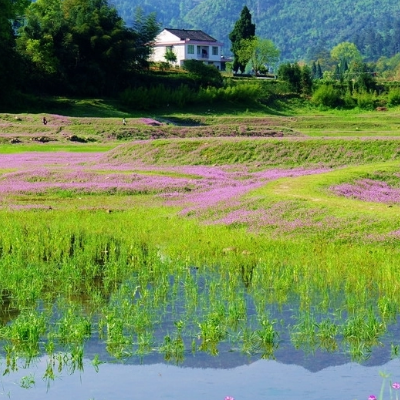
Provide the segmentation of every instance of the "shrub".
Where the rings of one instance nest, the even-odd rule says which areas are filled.
[[[223,79],[220,73],[216,67],[204,64],[202,61],[196,60],[185,60],[183,66],[189,73],[193,78],[201,82],[201,86],[214,86],[218,87],[222,86]]]
[[[342,102],[339,91],[331,85],[322,85],[315,91],[312,97],[311,101],[315,104],[319,106],[323,106],[333,108],[341,105]]]
[[[345,94],[343,99],[344,105],[347,108],[354,108],[356,105],[357,104],[355,100],[352,96],[350,90],[347,90]]]
[[[400,88],[390,88],[387,101],[389,106],[395,106],[400,105]]]
[[[287,83],[289,90],[299,94],[301,90],[301,69],[298,63],[293,64],[289,63],[281,64],[278,70],[278,78],[283,81]]]
[[[374,95],[368,92],[360,92],[362,93],[358,93],[356,98],[357,102],[357,106],[361,109],[369,110],[373,110],[375,107],[375,99]]]

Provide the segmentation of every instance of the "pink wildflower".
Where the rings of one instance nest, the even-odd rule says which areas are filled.
[[[400,383],[396,382],[395,381],[392,385],[392,388],[397,390],[400,389]]]

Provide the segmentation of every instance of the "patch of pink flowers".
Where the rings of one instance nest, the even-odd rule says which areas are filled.
[[[392,203],[400,203],[400,189],[391,187],[385,182],[369,179],[361,179],[351,183],[346,183],[334,186],[329,189],[338,195],[370,202],[386,203],[390,204]]]
[[[203,177],[201,184],[197,184],[197,190],[189,193],[179,194],[174,200],[170,199],[169,204],[183,207],[182,214],[186,214],[201,209],[207,209],[212,208],[220,204],[231,207],[237,205],[235,200],[253,190],[261,187],[269,182],[280,178],[289,177],[293,177],[326,172],[326,169],[321,168],[317,169],[296,168],[290,169],[271,169],[255,172],[250,172],[245,166],[238,170],[230,171],[228,167],[202,167],[185,167],[183,171],[197,174]]]
[[[162,193],[169,205],[180,206],[184,209],[183,213],[197,209],[211,208],[220,203],[234,202],[238,197],[265,184],[270,181],[284,177],[293,177],[324,172],[324,169],[306,169],[302,168],[288,169],[273,169],[256,172],[250,172],[245,166],[239,169],[230,167],[189,166],[161,168],[128,163],[120,164],[103,161],[101,153],[26,153],[7,155],[0,155],[0,169],[4,171],[0,176],[0,194],[42,192],[51,189],[73,189],[85,192],[114,190],[119,191]]]
[[[327,221],[316,218],[313,210],[306,209],[299,212],[291,219],[284,218],[286,214],[291,212],[291,205],[287,202],[280,202],[268,208],[254,208],[245,198],[246,194],[276,179],[323,173],[327,171],[323,168],[309,169],[305,168],[252,170],[245,166],[166,166],[162,167],[144,165],[137,162],[124,163],[104,157],[103,153],[58,153],[26,153],[7,155],[0,155],[0,198],[13,194],[43,193],[53,190],[68,190],[80,193],[116,193],[133,194],[138,193],[157,194],[167,205],[179,207],[182,215],[192,215],[201,216],[205,222],[226,224],[245,223],[255,230],[267,226],[288,231],[311,228],[322,228]],[[336,221],[329,221],[329,226],[334,226]]]

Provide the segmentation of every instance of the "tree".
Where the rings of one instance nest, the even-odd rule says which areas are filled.
[[[229,35],[229,38],[232,44],[231,50],[234,56],[234,60],[233,69],[236,73],[239,69],[243,73],[247,64],[250,59],[246,60],[242,58],[239,62],[238,53],[241,47],[241,41],[244,39],[252,39],[255,35],[255,24],[252,23],[251,15],[249,9],[245,5],[241,12],[240,18],[236,22],[232,31]]]
[[[362,91],[371,92],[376,89],[376,81],[373,70],[368,64],[360,62],[362,63],[353,63],[350,68],[351,74],[350,78],[354,81],[354,89],[359,92],[364,92]]]
[[[317,64],[316,77],[314,78],[318,79],[322,79],[323,75],[321,66],[319,62]]]
[[[353,61],[362,61],[362,56],[361,54],[354,43],[348,42],[342,42],[337,45],[331,50],[331,58],[337,62],[344,61],[348,63],[352,62]]]
[[[15,40],[11,23],[15,16],[16,11],[13,7],[13,3],[8,0],[0,0],[0,80],[0,101],[8,99],[12,90],[16,88],[19,78],[18,70],[19,70],[20,61],[16,52],[15,51]]]
[[[278,78],[283,81],[287,82],[289,90],[297,93],[301,93],[301,69],[298,63],[293,64],[289,63],[284,63],[286,64],[281,64],[278,70]]]
[[[238,62],[245,65],[246,65],[249,61],[256,74],[267,64],[275,64],[278,60],[280,53],[271,40],[259,38],[255,36],[248,39],[243,39],[241,40],[239,49],[237,51],[237,56]]]
[[[109,6],[107,0],[38,0],[29,6],[26,14],[27,22],[18,39],[18,47],[30,66],[30,75],[35,85],[47,90],[59,93],[64,91],[91,95],[115,93],[131,76],[133,71],[144,68],[147,64],[147,59],[151,51],[151,43],[159,29],[154,16],[145,17],[143,13],[137,12],[137,20],[133,28],[128,28],[113,7]]]
[[[157,21],[155,12],[145,15],[144,11],[139,6],[135,11],[133,26],[130,31],[133,35],[134,41],[131,46],[134,50],[133,56],[134,60],[134,65],[140,69],[148,67],[148,60],[150,55],[153,50],[152,44],[155,38],[160,31],[160,25]]]
[[[304,65],[301,69],[300,80],[301,92],[305,95],[310,95],[312,91],[313,82],[312,81],[312,72],[310,68],[306,65]]]
[[[10,3],[10,5],[12,9],[13,14],[13,18],[18,17],[23,15],[26,9],[29,5],[31,2],[31,0],[12,0]]]

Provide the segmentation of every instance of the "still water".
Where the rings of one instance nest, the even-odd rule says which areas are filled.
[[[37,400],[41,399],[76,400],[130,400],[134,399],[215,400],[223,400],[228,395],[240,400],[276,399],[339,400],[366,400],[371,393],[378,396],[382,382],[380,371],[391,373],[393,381],[400,376],[400,359],[395,359],[381,366],[363,366],[356,363],[349,363],[327,367],[314,373],[300,365],[286,364],[272,360],[260,360],[232,368],[201,368],[181,367],[159,363],[155,364],[141,365],[102,364],[97,373],[89,361],[85,361],[85,373],[63,374],[50,384],[49,389],[41,378],[46,367],[46,358],[39,359],[35,367],[28,370],[21,369],[14,374],[1,377],[1,398]],[[34,386],[28,389],[20,388],[19,379],[30,374],[37,379]],[[385,393],[385,398],[390,399],[388,388]]]
[[[390,381],[400,382],[400,353],[392,354],[393,343],[397,343],[400,336],[400,322],[396,321],[376,345],[371,346],[364,359],[354,363],[343,345],[333,352],[317,348],[312,351],[294,346],[284,322],[279,338],[279,345],[274,352],[274,359],[261,359],[261,354],[245,355],[235,343],[221,342],[218,346],[218,356],[199,351],[192,353],[188,342],[183,359],[179,365],[165,362],[163,353],[151,352],[141,357],[128,357],[122,362],[108,353],[101,339],[95,334],[85,342],[84,369],[71,372],[66,365],[59,373],[55,367],[55,380],[43,381],[49,360],[48,356],[39,356],[25,369],[23,359],[19,359],[19,369],[0,377],[0,397],[21,400],[143,400],[147,399],[200,400],[224,400],[228,395],[237,400],[261,400],[265,399],[280,400],[298,399],[311,400],[367,400],[372,393],[378,397],[383,380],[380,373],[384,372],[391,375],[386,384],[384,400],[395,399],[389,392]],[[0,372],[6,369],[4,353],[0,357]],[[102,362],[97,369],[91,362],[97,355]],[[23,389],[24,383],[31,387]]]

